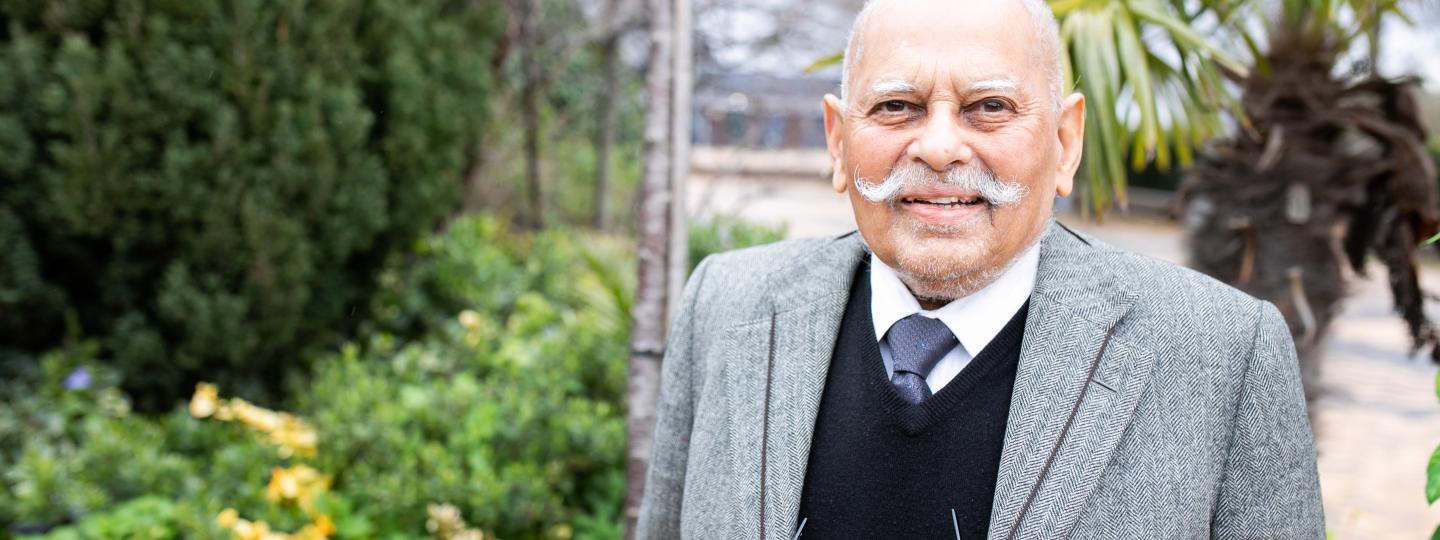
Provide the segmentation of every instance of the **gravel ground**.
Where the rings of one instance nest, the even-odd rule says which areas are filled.
[[[1328,527],[1334,540],[1428,539],[1440,520],[1440,505],[1428,508],[1424,500],[1424,471],[1431,451],[1440,443],[1440,406],[1435,393],[1436,367],[1408,355],[1408,340],[1403,323],[1392,314],[1383,268],[1376,267],[1367,279],[1353,281],[1349,298],[1326,343],[1322,372],[1322,394],[1314,405],[1317,410],[1319,466]],[[848,202],[821,180],[757,180],[750,178],[696,175],[686,194],[693,214],[733,213],[757,222],[786,225],[791,238],[839,234],[854,228]],[[1103,226],[1074,217],[1061,219],[1073,227],[1130,250],[1179,264],[1183,259],[1182,234],[1177,224],[1151,220],[1111,218]],[[1440,290],[1440,267],[1428,262],[1422,270],[1422,281]]]

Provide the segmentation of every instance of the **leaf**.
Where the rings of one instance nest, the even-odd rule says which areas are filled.
[[[817,59],[804,69],[804,73],[812,73],[832,66],[839,65],[844,60],[844,52],[842,51]]]
[[[1138,103],[1140,127],[1133,147],[1138,150],[1133,157],[1132,170],[1143,170],[1145,165],[1160,139],[1159,115],[1157,111],[1154,86],[1152,82],[1150,69],[1135,21],[1124,7],[1116,9],[1116,36],[1118,41],[1119,59],[1123,67],[1124,77],[1130,84],[1133,99]]]
[[[1050,0],[1049,6],[1054,14],[1057,18],[1062,18],[1083,5],[1085,0]]]
[[[1141,19],[1165,28],[1178,48],[1182,45],[1207,53],[1211,59],[1244,76],[1248,75],[1248,69],[1198,34],[1183,22],[1142,2],[1131,3],[1131,9],[1135,16]]]
[[[1427,479],[1425,491],[1427,503],[1432,504],[1440,499],[1440,447],[1437,447],[1430,459],[1427,469]]]
[[[1438,525],[1436,529],[1432,535],[1431,540],[1440,540],[1440,526],[1439,527]]]
[[[1437,234],[1425,240],[1421,245],[1427,245],[1432,244],[1440,240],[1440,233]],[[1437,381],[1437,390],[1440,390],[1440,381]]]
[[[1175,149],[1176,159],[1181,168],[1187,169],[1193,165],[1194,159],[1193,153],[1191,147],[1192,141],[1188,139],[1178,118],[1171,124],[1174,131],[1172,138],[1175,144]]]

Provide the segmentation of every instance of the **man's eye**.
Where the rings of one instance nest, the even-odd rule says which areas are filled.
[[[900,100],[890,100],[882,103],[876,108],[880,111],[887,113],[902,113],[908,111],[910,107],[907,102]]]
[[[1006,112],[1009,108],[1008,104],[1001,100],[997,99],[986,99],[979,103],[979,110],[984,113],[989,113],[993,114]]]

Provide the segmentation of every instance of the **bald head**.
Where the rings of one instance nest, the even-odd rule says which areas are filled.
[[[871,35],[878,19],[893,17],[925,17],[923,11],[941,6],[942,9],[961,10],[1003,9],[1021,7],[1027,16],[1013,21],[1017,31],[1030,33],[1037,59],[1048,79],[1049,100],[1058,111],[1064,92],[1063,71],[1058,26],[1045,0],[1005,0],[1005,2],[964,0],[868,0],[853,23],[842,64],[841,99],[847,102],[852,91],[853,75],[866,48],[868,39],[899,39],[903,36]]]

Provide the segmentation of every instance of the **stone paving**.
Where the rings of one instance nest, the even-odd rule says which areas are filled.
[[[1440,521],[1440,506],[1426,507],[1423,494],[1425,466],[1432,450],[1440,443],[1440,405],[1435,392],[1436,366],[1410,356],[1404,324],[1392,314],[1383,266],[1370,270],[1368,279],[1354,279],[1346,304],[1327,341],[1322,369],[1322,394],[1316,402],[1319,466],[1328,529],[1333,540],[1376,540],[1427,539]],[[724,213],[739,215],[756,222],[786,225],[791,238],[837,234],[854,228],[848,202],[821,180],[762,181],[749,177],[696,175],[686,193],[691,210],[701,214]],[[1177,224],[1154,220],[1110,218],[1104,225],[1087,222],[1077,216],[1061,219],[1071,226],[1126,249],[1176,263],[1183,262],[1182,234]],[[1428,260],[1422,270],[1422,282],[1440,291],[1440,264]]]

